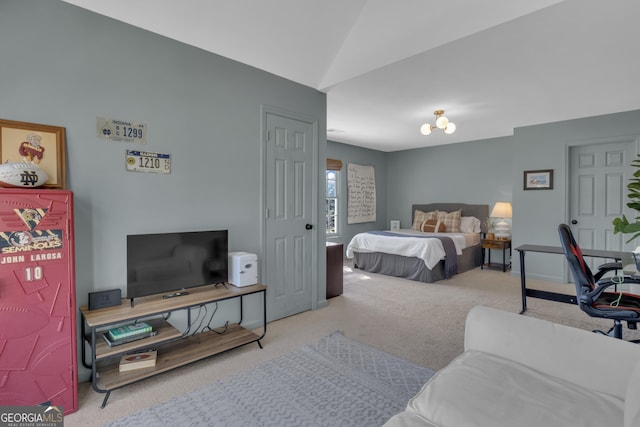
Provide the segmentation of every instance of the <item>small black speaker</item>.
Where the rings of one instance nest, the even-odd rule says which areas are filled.
[[[89,298],[88,309],[91,310],[104,308],[121,305],[121,289],[113,289],[111,290],[100,291],[96,292],[92,292],[88,294]]]

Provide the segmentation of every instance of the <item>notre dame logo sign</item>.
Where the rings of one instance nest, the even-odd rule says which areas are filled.
[[[35,186],[38,181],[38,176],[35,171],[23,171],[20,175],[20,181],[22,185],[27,186]]]

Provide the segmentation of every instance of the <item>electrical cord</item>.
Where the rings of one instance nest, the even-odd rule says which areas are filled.
[[[204,306],[200,306],[200,308],[204,307],[204,314],[200,317],[198,325],[194,331],[193,330],[193,335],[195,335],[201,332],[203,323],[205,318],[207,317],[208,309],[207,305],[202,305]]]
[[[211,326],[214,316],[217,311],[219,306],[217,302],[214,302],[215,306],[214,310],[212,311],[210,315],[208,313],[209,311],[206,303],[198,306],[198,312],[194,321],[192,321],[190,326],[182,333],[182,338],[190,335],[193,336],[206,330],[216,333],[221,335],[226,333],[229,325],[229,321],[226,321],[224,325],[221,330],[217,330]],[[204,320],[208,317],[207,323],[203,328]],[[197,324],[197,326],[193,326]]]
[[[202,309],[203,305],[201,305],[197,307],[199,309],[195,320],[191,322],[191,323],[187,328],[182,334],[182,337],[185,337],[189,335],[194,335],[198,329],[197,327],[192,333],[191,331],[193,327],[193,326],[201,317]],[[202,320],[200,320],[200,325],[202,322]]]
[[[228,328],[229,322],[228,320],[227,320],[224,325],[222,331],[219,331],[213,328],[209,328],[211,331],[217,334],[222,335],[226,333]]]
[[[209,329],[207,330],[213,331],[213,328],[211,327],[211,323],[213,320],[213,318],[218,309],[218,303],[216,302],[214,302],[215,307],[211,315],[207,324],[204,329]]]
[[[229,321],[227,320],[224,325],[222,331],[217,330],[211,326],[211,322],[213,321],[213,318],[219,307],[217,302],[215,302],[215,308],[211,315],[208,323],[204,329],[208,329],[208,330],[221,335],[225,333],[227,332]]]
[[[611,281],[615,284],[616,288],[620,285],[622,285],[625,281],[625,280],[624,276],[622,276],[614,275],[611,279]],[[618,295],[617,299],[613,301],[609,304],[611,308],[612,307],[618,307],[622,298],[623,292],[621,289],[619,292],[618,290]]]

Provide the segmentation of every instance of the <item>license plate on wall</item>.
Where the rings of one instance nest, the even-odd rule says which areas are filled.
[[[148,152],[132,150],[126,150],[126,165],[127,171],[144,172],[167,174],[171,172],[171,155],[169,154],[152,153]]]

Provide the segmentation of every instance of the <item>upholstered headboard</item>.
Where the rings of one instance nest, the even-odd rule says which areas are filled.
[[[481,229],[483,233],[488,233],[486,221],[489,215],[489,205],[480,205],[460,203],[432,203],[430,204],[416,204],[412,205],[412,210],[411,212],[412,224],[415,211],[419,210],[424,212],[428,212],[436,210],[450,212],[462,209],[462,216],[473,216],[477,218],[481,221]]]

